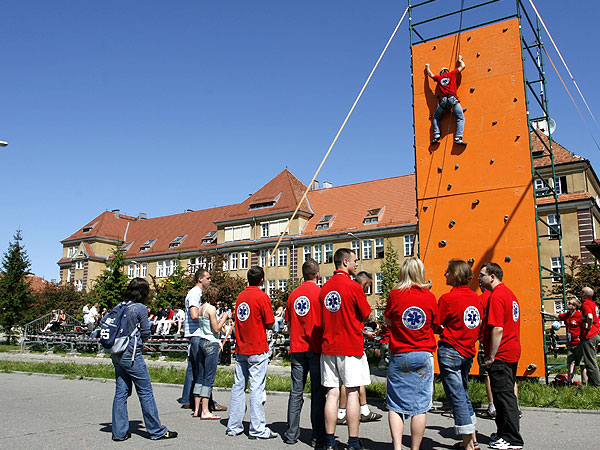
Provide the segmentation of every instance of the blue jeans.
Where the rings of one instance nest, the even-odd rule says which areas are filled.
[[[300,352],[296,353],[291,353],[291,389],[288,402],[287,421],[287,429],[284,436],[286,441],[293,442],[297,441],[300,435],[300,414],[304,402],[303,395],[308,373],[310,373],[311,385],[311,419],[313,439],[319,442],[323,442],[325,437],[324,409],[325,405],[325,388],[321,385],[320,354],[312,352]]]
[[[203,338],[200,338],[199,349],[197,356],[197,374],[194,381],[195,381],[193,393],[201,397],[210,398],[212,393],[212,389],[216,375],[219,352],[219,343],[209,341]]]
[[[455,138],[462,138],[465,124],[465,120],[462,106],[456,97],[452,96],[443,97],[438,104],[432,120],[433,124],[433,133],[434,137],[439,137],[440,133],[439,122],[447,109],[450,108],[456,117],[456,129]]]
[[[264,406],[266,399],[265,387],[268,362],[268,357],[266,353],[255,355],[244,355],[238,354],[236,358],[234,384],[231,391],[231,395],[229,411],[230,411],[226,432],[229,434],[237,434],[243,432],[243,419],[245,415],[246,409],[245,389],[249,381],[250,399],[250,436],[257,437],[270,437],[271,431],[266,425]]]
[[[149,375],[145,362],[140,352],[137,352],[132,366],[125,366],[121,364],[120,355],[112,355],[111,357],[115,370],[116,384],[112,410],[112,435],[118,438],[125,438],[129,431],[129,422],[127,408],[127,400],[132,392],[132,385],[135,384],[136,390],[140,403],[146,429],[152,439],[156,439],[162,436],[168,431],[166,427],[161,425]]]
[[[188,349],[188,362],[184,382],[182,394],[181,398],[178,401],[183,405],[193,405],[192,392],[192,387],[194,380],[193,370],[193,366],[192,361],[189,356],[190,355],[191,345]]]
[[[476,417],[469,397],[467,391],[468,375],[474,360],[462,356],[459,352],[449,345],[442,342],[439,346],[437,352],[441,378],[446,396],[453,409],[456,434],[462,435],[471,434],[475,432]]]

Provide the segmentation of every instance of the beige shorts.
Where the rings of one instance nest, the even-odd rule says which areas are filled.
[[[340,387],[342,384],[347,387],[352,387],[365,386],[371,383],[369,366],[366,355],[359,356],[329,355],[321,355],[321,362],[320,360],[321,369],[322,385],[330,388]]]

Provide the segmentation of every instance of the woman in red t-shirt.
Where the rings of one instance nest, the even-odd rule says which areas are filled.
[[[389,423],[395,450],[401,449],[405,417],[411,417],[411,449],[419,449],[426,426],[426,412],[432,407],[433,381],[433,353],[436,347],[434,332],[439,326],[438,309],[435,297],[429,290],[430,283],[426,281],[424,264],[417,258],[412,257],[406,259],[401,266],[399,284],[390,292],[384,315],[384,321],[390,332],[390,359],[387,382],[387,405],[389,412]]]
[[[455,434],[462,436],[462,443],[457,443],[458,447],[469,450],[478,449],[475,432],[476,417],[467,391],[468,375],[473,363],[473,359],[476,355],[475,344],[479,336],[479,330],[483,316],[483,308],[479,296],[469,288],[468,284],[474,276],[469,264],[461,260],[450,260],[445,275],[447,285],[452,286],[451,291],[441,296],[438,303],[442,331],[437,354],[441,378],[446,396],[452,407],[455,425]]]

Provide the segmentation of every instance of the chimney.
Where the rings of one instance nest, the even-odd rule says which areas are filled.
[[[319,190],[320,187],[319,182],[318,180],[314,180],[311,186],[311,189],[309,190]]]
[[[195,211],[191,209],[186,209],[184,212],[187,213]]]
[[[324,189],[328,189],[332,187],[333,186],[331,182],[327,181],[324,181],[322,184],[322,188]]]
[[[138,220],[142,220],[147,219],[147,214],[143,212],[140,212],[138,215]]]
[[[120,210],[118,209],[114,209],[111,211],[115,216],[116,218],[120,218]]]

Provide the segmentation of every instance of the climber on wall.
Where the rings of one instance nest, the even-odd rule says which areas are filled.
[[[457,95],[457,79],[458,75],[466,66],[460,54],[457,63],[458,67],[451,71],[446,67],[442,67],[439,75],[435,75],[431,72],[429,63],[425,65],[427,75],[437,82],[443,96],[440,100],[437,107],[432,120],[433,124],[433,137],[431,144],[437,143],[440,138],[440,134],[439,121],[446,110],[450,108],[456,117],[457,124],[454,142],[460,145],[466,145],[466,142],[462,140],[465,122],[463,110]]]

